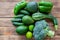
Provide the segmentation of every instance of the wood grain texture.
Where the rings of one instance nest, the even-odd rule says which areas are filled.
[[[25,36],[18,35],[15,30],[16,30],[16,27],[12,24],[11,20],[14,15],[14,10],[13,10],[16,3],[17,3],[22,0],[0,0],[0,40],[26,40]],[[46,37],[45,40],[60,40],[60,0],[50,0],[53,2],[54,6],[51,12],[58,20],[58,26],[59,26],[57,31],[54,30],[54,27],[52,22],[48,20],[47,21],[49,24],[50,28],[54,31],[55,31],[55,35],[54,38],[52,38]],[[31,0],[27,0],[25,1],[29,1]],[[37,1],[39,0],[34,0]],[[31,40],[33,40],[32,38]]]
[[[1,34],[0,39],[5,40],[26,40],[25,36],[13,35],[2,35]],[[55,35],[54,38],[49,38],[47,37],[48,38],[44,40],[60,40],[60,36]],[[33,40],[32,38],[31,40]]]

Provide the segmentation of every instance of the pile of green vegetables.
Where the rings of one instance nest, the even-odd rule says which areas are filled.
[[[17,3],[15,7],[14,8],[14,15],[15,15],[12,20],[11,20],[13,25],[16,26],[16,32],[20,35],[26,35],[26,36],[27,39],[31,39],[33,36],[35,40],[44,40],[45,37],[48,36],[52,38],[54,37],[55,32],[50,29],[49,25],[45,20],[46,18],[51,20],[53,22],[55,30],[59,29],[58,28],[58,24],[57,20],[51,13],[51,11],[53,7],[53,3],[51,2],[46,1],[34,2],[36,1],[27,2],[24,0],[20,1],[22,2]]]

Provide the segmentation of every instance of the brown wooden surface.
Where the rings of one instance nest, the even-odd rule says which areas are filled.
[[[25,36],[17,35],[17,33],[15,31],[16,28],[13,26],[11,20],[14,15],[13,13],[13,9],[16,3],[22,0],[0,0],[0,40],[26,40]],[[58,19],[58,25],[59,23],[58,27],[59,25],[58,29],[55,34],[54,38],[46,38],[46,40],[60,40],[60,0],[52,0],[52,1],[54,5],[54,6],[51,13]],[[48,21],[49,24],[52,29],[55,29],[53,27],[53,25],[51,21]],[[28,1],[30,0],[26,0]],[[56,30],[54,30],[54,31],[55,31]]]

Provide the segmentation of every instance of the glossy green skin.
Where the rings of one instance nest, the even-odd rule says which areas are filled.
[[[10,21],[15,22],[22,22],[22,19],[20,18],[14,18]]]
[[[14,14],[17,15],[21,9],[25,7],[27,3],[28,2],[23,1],[18,3],[17,3],[15,7],[14,8]]]
[[[39,7],[38,7],[40,12],[46,13],[50,13],[52,9],[53,5],[53,3],[51,2],[42,1],[40,2],[39,3]]]
[[[21,18],[26,15],[22,14],[18,14],[20,15],[15,15],[14,18]]]
[[[17,27],[25,24],[23,23],[22,22],[22,17],[25,15],[21,14],[19,15],[13,16],[15,17],[11,20],[13,25]]]
[[[20,26],[24,25],[24,23],[18,22],[12,22],[13,25],[17,27]]]
[[[27,15],[23,17],[22,20],[23,23],[28,25],[34,23],[34,19],[33,21],[32,17],[31,17]]]
[[[27,33],[28,29],[26,26],[20,26],[16,28],[16,32],[21,35],[23,35]]]
[[[26,34],[26,38],[29,39],[30,39],[34,36],[32,35],[33,33],[28,31]]]
[[[35,25],[29,25],[29,31],[33,32],[34,26]]]
[[[30,13],[29,12],[25,10],[21,10],[20,12],[21,14],[30,15]]]

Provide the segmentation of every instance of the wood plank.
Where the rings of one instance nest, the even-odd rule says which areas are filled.
[[[14,27],[12,24],[11,19],[13,18],[0,18],[0,27]]]
[[[17,35],[16,31],[14,30],[17,28],[13,27],[0,27],[0,35]]]
[[[20,0],[0,0],[0,2],[18,2],[22,0]],[[31,0],[27,0],[25,1],[29,1]],[[37,1],[39,0],[35,0],[33,1]]]
[[[20,0],[0,0],[0,2],[18,2],[22,0]],[[60,2],[60,0],[56,1],[58,0],[51,0],[49,1],[56,2]],[[29,1],[31,0],[27,0],[25,1]],[[36,1],[38,1],[36,0],[34,0]],[[39,1],[41,0],[38,0]]]
[[[5,40],[26,40],[26,37],[24,36],[12,35],[2,35],[1,34],[0,39]],[[58,35],[54,36],[54,38],[48,38],[44,40],[60,40],[60,36],[56,36]],[[33,40],[32,38],[31,40]]]
[[[21,0],[19,0],[0,0],[0,2],[17,2]]]
[[[14,10],[13,9],[15,5],[17,2],[0,2],[0,17],[13,17],[14,15],[14,11],[13,13]],[[55,1],[54,6],[52,10],[52,14],[56,17],[60,17],[60,2],[56,3]]]
[[[26,38],[24,36],[12,35],[1,35],[0,38],[0,40],[2,39],[3,40],[24,40]]]

